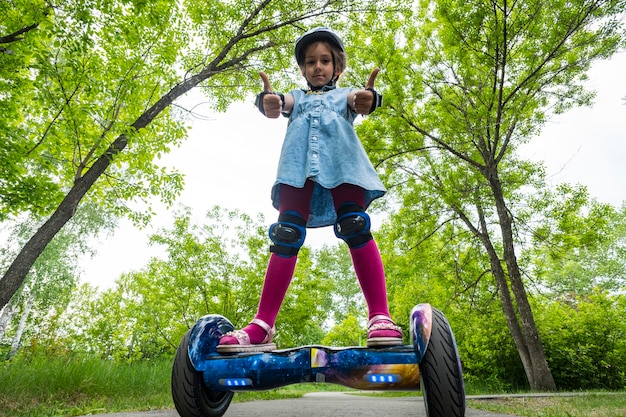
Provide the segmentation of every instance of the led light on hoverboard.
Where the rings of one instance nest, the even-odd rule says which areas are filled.
[[[241,387],[252,386],[252,380],[248,378],[227,378],[225,379],[220,379],[219,382],[220,385],[228,387]]]
[[[368,374],[370,375],[366,375],[366,378],[369,382],[374,383],[395,383],[400,381],[401,380],[401,376],[396,374]]]

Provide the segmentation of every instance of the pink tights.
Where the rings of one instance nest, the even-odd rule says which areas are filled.
[[[370,318],[376,315],[382,315],[389,316],[384,269],[378,248],[374,240],[370,240],[363,246],[350,249],[353,265],[367,304]],[[270,327],[274,326],[278,313],[294,273],[297,256],[285,257],[272,253],[270,257],[264,281],[263,288],[257,313],[255,317],[267,323]],[[308,180],[303,188],[297,188],[281,185],[280,214],[291,210],[300,214],[304,219],[308,219],[310,202],[315,184]],[[348,184],[343,184],[331,191],[334,205],[336,210],[345,203],[349,202],[364,206],[364,192],[362,188]],[[248,333],[252,344],[257,344],[262,342],[266,335],[265,331],[256,325],[251,324],[242,329]]]

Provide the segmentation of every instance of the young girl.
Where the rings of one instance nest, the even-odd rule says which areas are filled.
[[[269,351],[276,349],[272,339],[275,333],[275,321],[295,269],[298,251],[304,242],[307,227],[334,226],[336,236],[348,244],[355,270],[368,307],[369,315],[367,346],[387,346],[403,344],[401,329],[391,320],[388,308],[384,270],[378,248],[370,232],[370,220],[365,211],[373,200],[384,195],[385,189],[367,156],[353,128],[353,122],[358,114],[367,115],[380,106],[382,97],[372,88],[379,69],[373,71],[365,90],[335,87],[337,80],[346,67],[346,57],[342,41],[331,29],[320,27],[307,32],[295,42],[295,56],[299,67],[308,84],[308,90],[294,90],[287,94],[273,93],[267,75],[260,73],[265,90],[257,96],[256,105],[263,114],[270,118],[278,118],[282,114],[290,118],[279,162],[277,179],[272,189],[273,204],[279,211],[278,222],[270,226],[269,235],[273,243],[257,314],[247,326],[223,336],[217,349],[219,353]]]

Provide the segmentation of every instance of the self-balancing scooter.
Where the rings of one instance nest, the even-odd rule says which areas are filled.
[[[422,390],[428,417],[463,417],[465,413],[465,396],[461,365],[453,333],[443,313],[427,304],[418,304],[412,311],[410,317],[411,345],[378,348],[348,347],[306,346],[263,353],[218,354],[216,350],[220,337],[234,328],[230,321],[219,315],[208,315],[200,319],[184,337],[179,346],[174,361],[172,375],[172,395],[177,410],[181,417],[219,417],[225,413],[235,392],[273,389],[291,384],[307,382],[323,382],[339,384],[361,390],[386,390],[413,391]]]

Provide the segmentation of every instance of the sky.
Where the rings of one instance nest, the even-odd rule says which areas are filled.
[[[254,106],[252,97],[246,102],[233,104],[225,113],[213,113],[199,105],[193,110],[203,118],[193,120],[189,137],[182,145],[163,158],[162,163],[175,168],[185,174],[185,188],[177,203],[191,208],[196,224],[203,224],[206,212],[216,205],[228,209],[238,209],[254,217],[262,212],[268,225],[276,220],[277,212],[271,205],[270,189],[273,184],[287,119],[266,119]],[[574,109],[549,121],[540,134],[521,150],[522,154],[532,160],[545,162],[549,179],[553,185],[565,182],[582,184],[588,187],[591,197],[620,207],[626,199],[626,100],[626,54],[622,53],[609,60],[596,63],[590,70],[588,86],[597,92],[593,107]],[[170,210],[155,204],[157,214],[149,227],[140,230],[124,219],[112,238],[99,240],[95,245],[97,256],[80,261],[83,271],[82,280],[102,289],[112,287],[116,279],[123,273],[140,270],[147,265],[150,258],[165,256],[162,248],[148,246],[148,236],[171,226],[172,215]],[[309,230],[305,245],[318,247],[325,243],[334,244],[336,239],[331,228]],[[373,229],[381,219],[373,215]],[[201,101],[197,96],[189,99]]]

